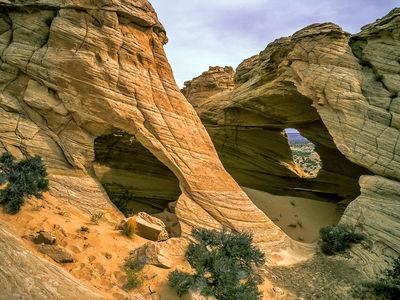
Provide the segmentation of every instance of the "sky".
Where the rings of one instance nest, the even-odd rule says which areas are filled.
[[[222,66],[229,65],[235,67],[245,59],[259,53],[267,44],[280,37],[287,36],[312,23],[333,22],[339,25],[345,30],[352,33],[358,33],[361,27],[382,17],[395,7],[400,7],[400,0],[265,0],[149,0],[155,9],[160,20],[166,29],[169,41],[165,48],[178,85],[182,87],[184,81],[189,80],[207,70],[209,66]]]

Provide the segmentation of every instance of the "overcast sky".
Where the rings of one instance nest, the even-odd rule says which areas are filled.
[[[329,21],[338,24],[348,32],[357,33],[363,25],[370,23],[387,14],[393,8],[400,5],[400,0],[273,0],[150,0],[157,12],[160,20],[165,27],[170,41],[166,46],[167,55],[173,69],[177,83],[182,86],[183,82],[197,76],[212,66],[218,65],[222,66],[229,65],[235,68],[244,59],[258,53],[265,48],[267,44],[277,38],[290,35],[296,31],[310,24]]]

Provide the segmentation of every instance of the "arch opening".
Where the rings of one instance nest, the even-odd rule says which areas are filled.
[[[306,137],[302,136],[298,130],[294,128],[288,128],[284,130],[288,143],[292,153],[293,165],[293,170],[299,177],[304,178],[316,178],[322,168],[322,163],[321,159],[319,155],[315,150],[315,145],[310,141]]]
[[[175,205],[181,193],[178,180],[171,170],[161,162],[133,136],[121,131],[110,134],[101,136],[96,139],[94,144],[95,156],[93,167],[95,173],[108,195],[110,199],[121,212],[127,217],[131,216],[139,212],[145,212],[162,220],[166,225],[170,236],[180,236],[180,229],[178,220],[175,214]]]

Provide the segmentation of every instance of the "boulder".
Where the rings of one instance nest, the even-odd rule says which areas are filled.
[[[167,241],[163,242],[149,242],[138,248],[130,252],[135,257],[140,261],[142,261],[146,264],[153,265],[162,268],[169,269],[176,265],[178,261],[181,263],[181,260],[184,256],[184,254],[188,245],[188,241],[184,239],[180,238],[172,238]]]
[[[52,245],[56,243],[56,237],[54,237],[51,233],[43,231],[39,232],[34,236],[32,241],[36,244],[43,244]]]
[[[129,227],[134,233],[140,236],[149,240],[156,241],[163,241],[169,239],[168,233],[166,229],[166,226],[163,221],[155,217],[151,216],[144,212],[141,212],[133,217],[127,219],[125,226]]]
[[[74,262],[74,258],[68,251],[61,247],[56,245],[49,245],[43,244],[38,246],[38,251],[48,256],[58,263],[62,264],[66,263],[70,263]]]

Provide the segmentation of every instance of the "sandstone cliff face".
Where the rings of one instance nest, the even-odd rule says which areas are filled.
[[[163,49],[166,38],[165,33],[148,1],[7,1],[1,0],[0,39],[1,58],[0,131],[1,151],[10,151],[19,158],[37,153],[44,158],[50,174],[52,194],[86,211],[105,210],[114,219],[121,216],[110,202],[93,170],[95,158],[95,140],[121,132],[132,137],[173,173],[178,180],[181,194],[176,209],[183,233],[187,236],[193,226],[219,227],[223,224],[231,228],[253,230],[256,242],[267,252],[281,253],[269,258],[278,261],[289,255],[282,250],[290,246],[291,242],[249,199],[223,167],[208,135],[196,113],[177,87]]]
[[[361,196],[351,203],[343,217],[343,222],[355,225],[368,236],[371,242],[371,249],[360,248],[356,253],[366,266],[379,257],[385,259],[400,253],[399,227],[400,221],[399,195],[400,163],[399,97],[400,85],[400,9],[395,9],[384,18],[364,27],[359,34],[352,36],[332,23],[311,25],[297,32],[293,36],[276,40],[258,55],[244,61],[236,71],[233,90],[216,94],[205,100],[201,99],[196,109],[206,126],[226,167],[240,184],[279,193],[288,193],[300,185],[312,191],[323,191],[322,199],[329,195],[350,197],[358,194],[356,182],[361,174],[374,174],[378,176],[361,177]],[[317,178],[300,183],[282,165],[291,161],[286,139],[280,135],[281,130],[288,127],[294,127],[315,144],[323,164],[322,170]],[[269,186],[262,185],[262,180],[270,182]],[[197,103],[193,96],[189,101]]]

